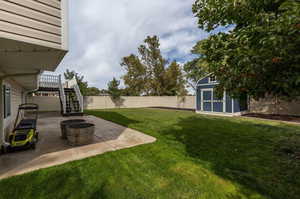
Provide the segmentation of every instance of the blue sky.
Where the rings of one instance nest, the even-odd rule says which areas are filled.
[[[190,51],[193,46],[197,41],[207,37],[209,34],[201,30],[197,26],[197,19],[193,17],[192,8],[193,0],[100,0],[87,0],[83,1],[70,1],[70,51],[60,65],[56,72],[61,73],[68,68],[76,71],[85,76],[85,79],[89,82],[89,86],[95,86],[99,88],[106,88],[107,83],[114,77],[120,78],[124,72],[120,66],[121,58],[132,53],[136,53],[138,47],[148,35],[157,35],[160,37],[162,53],[167,60],[176,60],[182,63],[191,58]]]

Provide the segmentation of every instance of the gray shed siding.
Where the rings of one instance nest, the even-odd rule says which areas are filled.
[[[204,84],[208,84],[209,82],[209,77],[207,77],[203,79],[198,82],[198,85]]]
[[[228,95],[226,95],[226,103],[225,101],[226,105],[225,104],[226,107],[226,113],[232,113],[232,98]]]
[[[234,112],[240,112],[241,111],[240,106],[240,104],[238,100],[236,98],[234,101]]]
[[[197,110],[201,110],[201,88],[199,87],[197,88],[196,103],[196,108]]]

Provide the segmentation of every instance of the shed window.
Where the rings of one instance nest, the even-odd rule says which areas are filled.
[[[212,83],[217,82],[216,76],[210,76],[209,78],[209,82]]]
[[[10,87],[6,86],[8,85],[3,85],[3,91],[4,109],[3,107],[4,113],[4,118],[6,118],[10,116],[11,114],[11,91]]]

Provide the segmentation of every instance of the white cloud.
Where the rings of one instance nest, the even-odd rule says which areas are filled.
[[[182,59],[189,54],[191,47],[199,40],[207,36],[207,34],[197,28],[196,20],[193,16],[191,10],[194,0],[100,0],[70,1],[70,51],[58,69],[58,72],[62,72],[67,68],[73,69],[85,76],[91,86],[96,86],[100,88],[106,87],[107,82],[114,77],[120,77],[123,72],[120,66],[121,58],[132,53],[136,53],[137,48],[148,35],[157,35],[161,37],[161,48],[164,55],[172,59]]]

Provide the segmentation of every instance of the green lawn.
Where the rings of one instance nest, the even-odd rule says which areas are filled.
[[[160,110],[152,109],[116,109],[114,110],[102,110],[88,111],[88,113],[141,131],[159,139],[155,143],[109,153],[88,159],[73,162],[0,181],[0,198],[76,198],[80,199],[95,198],[136,199],[151,198],[165,198],[234,199],[253,198],[298,199],[300,195],[300,162],[299,157],[300,127],[295,125],[289,125],[277,122],[260,121],[253,119],[232,118],[204,116],[185,111]],[[298,156],[294,154],[298,151]]]

